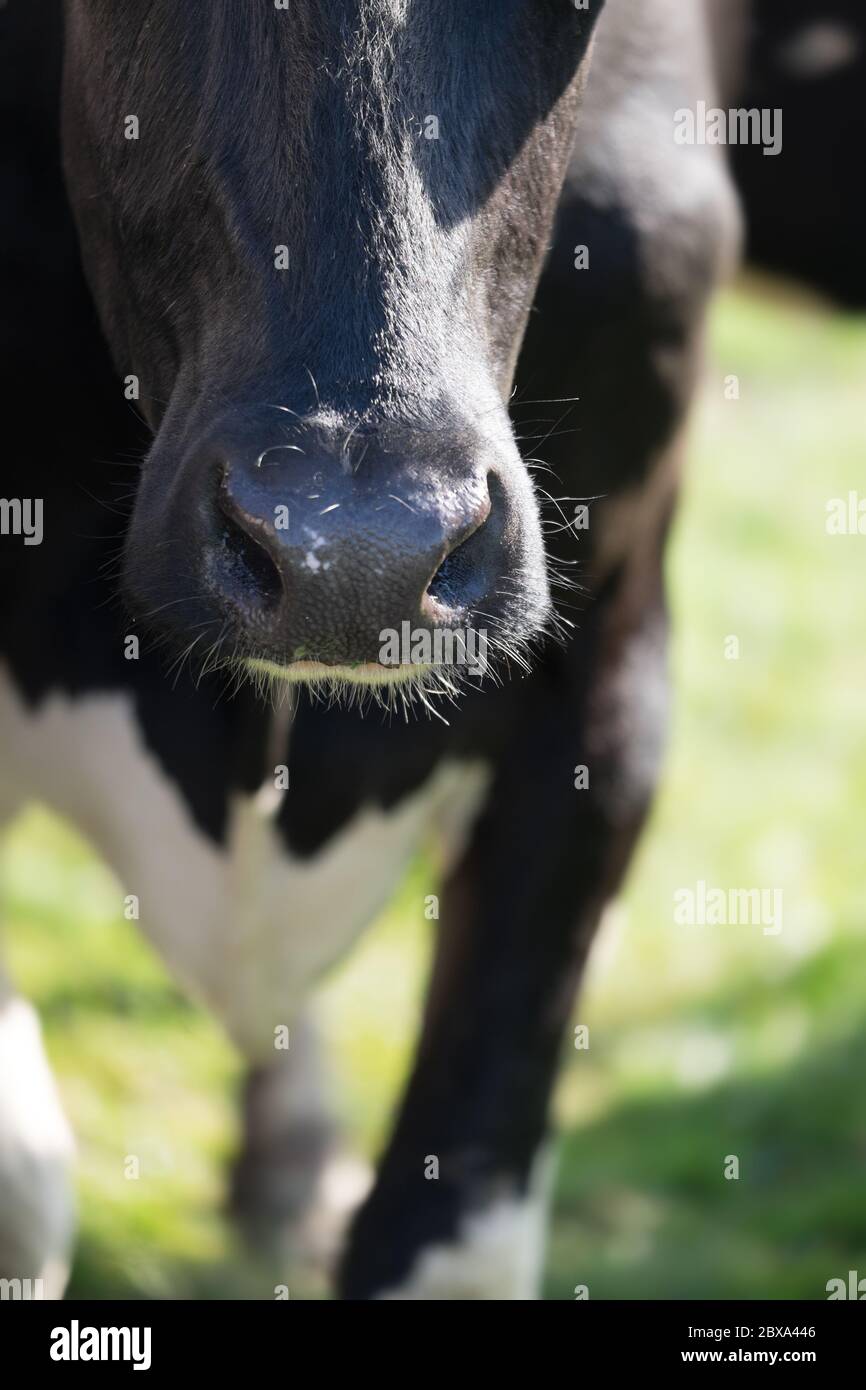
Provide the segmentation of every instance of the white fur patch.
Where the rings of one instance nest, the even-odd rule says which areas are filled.
[[[500,1200],[484,1212],[466,1218],[456,1242],[431,1247],[421,1252],[408,1279],[403,1285],[384,1292],[377,1297],[384,1300],[441,1301],[481,1300],[524,1301],[537,1298],[543,1262],[545,1218],[544,1204],[533,1198],[522,1200]]]
[[[486,1207],[465,1216],[456,1240],[421,1249],[405,1282],[376,1296],[381,1300],[442,1301],[526,1301],[538,1299],[544,1262],[548,1201],[554,1170],[553,1152],[544,1145],[535,1156],[526,1195],[519,1197],[501,1195],[492,1199]]]
[[[0,1279],[42,1281],[33,1297],[60,1298],[68,1275],[68,1260],[74,1228],[74,1209],[69,1176],[74,1144],[42,1046],[39,1023],[29,1003],[5,993],[5,984],[0,978]]]
[[[78,825],[119,877],[122,894],[139,897],[140,924],[180,980],[214,1010],[240,1048],[252,1058],[273,1056],[275,1028],[289,1024],[315,979],[334,963],[387,902],[424,833],[440,820],[460,825],[477,805],[486,780],[482,768],[451,765],[440,768],[429,784],[402,800],[391,812],[367,806],[311,860],[293,856],[273,825],[278,803],[271,797],[237,797],[232,808],[227,847],[218,847],[196,827],[178,790],[142,740],[128,694],[91,694],[77,700],[55,692],[33,711],[25,707],[8,678],[0,677],[0,738],[6,775],[19,795],[42,800]]]

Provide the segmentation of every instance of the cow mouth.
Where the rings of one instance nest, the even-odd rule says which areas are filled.
[[[387,665],[377,662],[351,664],[332,664],[311,660],[298,660],[287,663],[281,663],[261,658],[247,658],[244,664],[251,674],[291,684],[312,684],[342,683],[365,687],[379,687],[405,684],[425,678],[435,668],[426,664]]]
[[[328,663],[310,659],[282,662],[260,657],[244,657],[239,665],[259,696],[275,708],[294,697],[294,692],[305,690],[315,702],[322,700],[329,706],[353,707],[364,713],[369,706],[376,706],[389,715],[400,714],[407,719],[415,706],[422,706],[429,714],[448,723],[431,697],[440,696],[451,702],[457,698],[460,676],[457,668],[417,663],[390,665],[377,662],[355,663]]]

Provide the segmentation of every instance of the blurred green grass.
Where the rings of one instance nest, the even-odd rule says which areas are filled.
[[[705,386],[693,430],[690,467],[669,565],[674,624],[674,722],[663,788],[623,899],[610,912],[598,940],[575,1021],[590,1025],[590,1051],[568,1051],[556,1102],[563,1128],[545,1296],[570,1299],[576,1284],[588,1284],[593,1298],[821,1298],[828,1278],[866,1267],[866,884],[864,880],[866,608],[862,601],[866,538],[826,536],[825,503],[863,482],[866,323],[731,291],[720,299],[712,319]],[[0,877],[12,974],[41,1010],[51,1056],[80,1145],[81,1239],[69,1294],[79,1297],[271,1297],[275,1276],[243,1253],[221,1211],[227,1160],[236,1141],[237,1061],[216,1026],[182,996],[118,910],[119,892],[108,874],[70,829],[35,808],[19,819],[0,849]],[[419,867],[398,900],[318,998],[343,1110],[356,1144],[375,1153],[407,1062],[429,955],[428,926],[417,911],[427,882]],[[713,885],[782,887],[786,920],[778,938],[746,925],[711,929],[672,925],[672,892],[701,878]],[[131,1152],[143,1160],[139,1182],[124,1179],[123,1160]],[[740,1159],[740,1180],[726,1182],[722,1168],[729,1153]],[[723,383],[732,372],[740,378],[740,399],[726,400]],[[725,638],[739,638],[739,660],[725,660]]]

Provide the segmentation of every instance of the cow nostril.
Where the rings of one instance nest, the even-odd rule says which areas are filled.
[[[251,603],[270,609],[275,608],[281,601],[283,594],[282,580],[275,563],[265,547],[223,506],[219,539],[220,577],[222,586],[235,601],[247,606]]]
[[[488,479],[490,487],[490,501],[486,502],[475,527],[457,546],[447,554],[427,586],[423,600],[432,599],[438,607],[454,611],[465,610],[485,597],[488,584],[487,561],[492,529],[488,525],[493,505],[494,479]]]
[[[465,541],[446,557],[427,586],[426,595],[434,599],[443,607],[450,609],[459,609],[466,605],[466,595],[472,576],[473,566],[470,554],[470,541]]]

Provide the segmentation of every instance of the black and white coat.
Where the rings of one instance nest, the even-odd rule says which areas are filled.
[[[56,110],[60,39],[56,5],[2,16],[17,45],[3,60],[3,173],[13,200],[3,210],[6,385],[3,495],[44,498],[44,543],[0,539],[0,818],[36,797],[77,824],[139,902],[140,926],[180,981],[220,1019],[249,1063],[245,1147],[234,1175],[235,1204],[253,1231],[295,1219],[333,1153],[327,1105],[311,1082],[307,1044],[274,1052],[275,1028],[296,1026],[309,991],[385,905],[418,847],[433,840],[443,868],[437,954],[415,1066],[373,1188],[353,1222],[337,1282],[343,1298],[529,1298],[537,1292],[543,1254],[545,1145],[557,1055],[594,930],[625,869],[652,797],[667,709],[662,549],[675,502],[681,433],[693,388],[706,303],[737,252],[740,211],[721,149],[679,149],[670,137],[671,109],[718,98],[717,39],[703,7],[671,0],[610,0],[601,18],[577,138],[520,358],[510,408],[518,437],[553,470],[538,481],[555,496],[547,536],[557,569],[577,581],[560,600],[569,636],[540,644],[529,674],[468,690],[437,717],[398,718],[315,702],[303,690],[272,706],[247,685],[229,697],[221,674],[170,673],[167,655],[142,629],[138,659],[127,660],[129,635],[138,633],[117,594],[117,567],[147,433],[124,397],[84,284],[57,156]],[[61,1293],[73,1235],[69,1183],[71,1145],[30,1009],[5,979],[0,991],[0,1275],[47,1278],[51,1293]],[[558,525],[591,498],[588,530]],[[304,1174],[285,1184],[286,1153],[304,1153]],[[439,1157],[439,1181],[424,1181],[425,1157]],[[590,247],[590,269],[575,270],[575,247]],[[576,790],[575,768],[588,768],[588,786]]]

